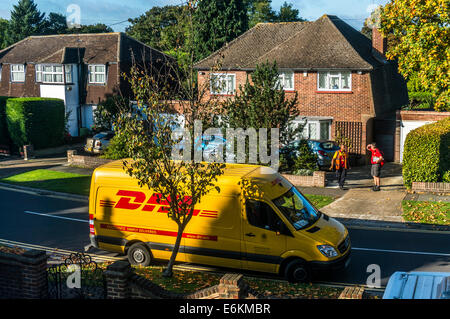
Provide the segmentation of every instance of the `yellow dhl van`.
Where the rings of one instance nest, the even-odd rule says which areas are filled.
[[[279,274],[294,282],[310,280],[311,271],[315,269],[327,269],[342,268],[348,266],[350,251],[350,241],[347,229],[339,222],[318,211],[293,185],[282,176],[270,168],[255,165],[227,164],[223,175],[219,176],[217,184],[220,188],[220,194],[215,189],[202,198],[200,203],[196,206],[191,220],[184,231],[177,261],[259,271]],[[139,187],[137,180],[126,174],[122,167],[122,161],[115,161],[100,167],[95,170],[92,176],[89,207],[90,213],[90,235],[92,245],[103,250],[127,254],[131,264],[147,266],[153,259],[169,260],[177,233],[177,224],[167,216],[167,203],[156,201],[157,194],[146,188]],[[252,186],[243,189],[244,184]]]

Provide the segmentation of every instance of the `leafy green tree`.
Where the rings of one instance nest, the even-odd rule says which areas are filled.
[[[8,20],[0,18],[0,49],[6,48],[7,44],[5,41],[6,34],[9,22]]]
[[[110,33],[115,31],[110,27],[106,25],[101,23],[96,23],[98,24],[86,25],[81,25],[80,28],[75,28],[69,29],[69,33],[81,33],[85,34],[90,33]]]
[[[64,15],[57,13],[51,12],[46,19],[44,30],[41,32],[44,34],[63,34],[68,33],[68,29],[67,25],[66,18]]]
[[[271,0],[250,0],[249,3],[248,13],[249,17],[249,27],[251,28],[259,23],[274,22],[276,19],[276,12],[272,9],[271,4]]]
[[[435,110],[440,111],[450,111],[450,92],[449,88],[450,76],[449,66],[450,62],[450,31],[449,27],[450,19],[450,4],[448,0],[396,0],[389,3],[382,9],[380,22],[381,32],[386,36],[392,33],[398,40],[398,44],[388,47],[387,57],[391,59],[398,59],[399,71],[406,79],[416,75],[421,85],[426,91],[431,91],[436,99]]]
[[[4,40],[6,45],[10,45],[32,35],[40,35],[45,27],[46,22],[45,18],[45,14],[40,12],[33,0],[19,0],[18,5],[13,5],[13,9],[11,12],[11,17],[6,31],[4,34]]]
[[[236,38],[248,29],[248,24],[247,9],[243,0],[200,0],[195,11],[194,25],[195,35],[195,43],[197,58],[200,59],[207,57],[213,52],[221,48],[226,43]]]
[[[299,10],[293,8],[293,4],[289,4],[286,2],[284,2],[280,9],[279,13],[276,16],[275,21],[278,22],[296,22],[305,21],[304,19],[299,16]]]

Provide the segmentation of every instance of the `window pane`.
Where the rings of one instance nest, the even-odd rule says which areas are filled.
[[[104,83],[104,75],[102,74],[95,74],[95,82],[98,83]]]
[[[36,80],[37,82],[41,82],[42,80],[42,73],[41,72],[37,72],[36,75]]]
[[[317,139],[317,124],[315,123],[310,123],[308,124],[309,132],[309,136],[307,136],[311,139]]]
[[[61,83],[63,82],[63,78],[62,74],[55,74],[54,77],[54,82],[57,83]]]
[[[290,72],[285,74],[285,79],[284,88],[287,89],[293,89],[293,80],[294,74]]]
[[[44,72],[52,72],[53,70],[52,66],[44,66]]]
[[[62,73],[62,66],[54,66],[54,72],[61,73]]]
[[[105,73],[104,72],[104,66],[95,66],[95,72]]]
[[[336,90],[340,88],[339,86],[339,82],[340,78],[338,77],[330,77],[330,85],[331,89]]]
[[[350,89],[350,72],[343,72],[342,75],[342,82],[341,88],[344,89]]]
[[[251,200],[246,200],[246,209],[247,219],[250,225],[268,230],[275,231],[279,225],[281,221],[277,214],[273,210],[269,205],[263,202]]]
[[[94,75],[95,74],[91,73],[89,75],[89,81],[90,83],[94,83],[95,81]]]
[[[25,78],[25,74],[22,72],[13,72],[12,75],[12,80],[15,81],[20,82],[24,82]]]
[[[51,74],[44,74],[44,82],[51,82],[53,81],[52,76]]]
[[[327,89],[326,83],[327,75],[327,74],[323,72],[320,72],[319,75],[319,88],[322,89]]]
[[[320,125],[320,139],[324,140],[328,140],[329,138],[329,122],[321,122]]]

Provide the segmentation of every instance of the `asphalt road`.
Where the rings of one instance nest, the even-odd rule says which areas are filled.
[[[349,228],[350,236],[352,243],[352,258],[348,269],[334,274],[319,276],[315,281],[331,283],[358,284],[366,284],[369,275],[373,274],[373,269],[380,269],[381,287],[385,286],[390,276],[396,271],[429,271],[450,272],[450,232],[393,230]],[[85,245],[89,244],[88,203],[84,200],[78,200],[68,197],[55,197],[8,189],[0,186],[0,241],[5,240],[73,251],[83,251]],[[377,282],[368,281],[373,284]]]

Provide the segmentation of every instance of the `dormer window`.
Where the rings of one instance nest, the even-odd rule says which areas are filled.
[[[54,65],[46,64],[36,64],[36,82],[49,83],[55,83],[59,84],[68,83],[72,83],[72,65],[64,65],[58,64]],[[63,80],[65,76],[65,81]]]
[[[11,82],[25,82],[25,65],[23,64],[12,64],[11,67]]]
[[[92,84],[105,84],[106,82],[106,65],[89,65],[88,67],[89,79],[89,83]]]

